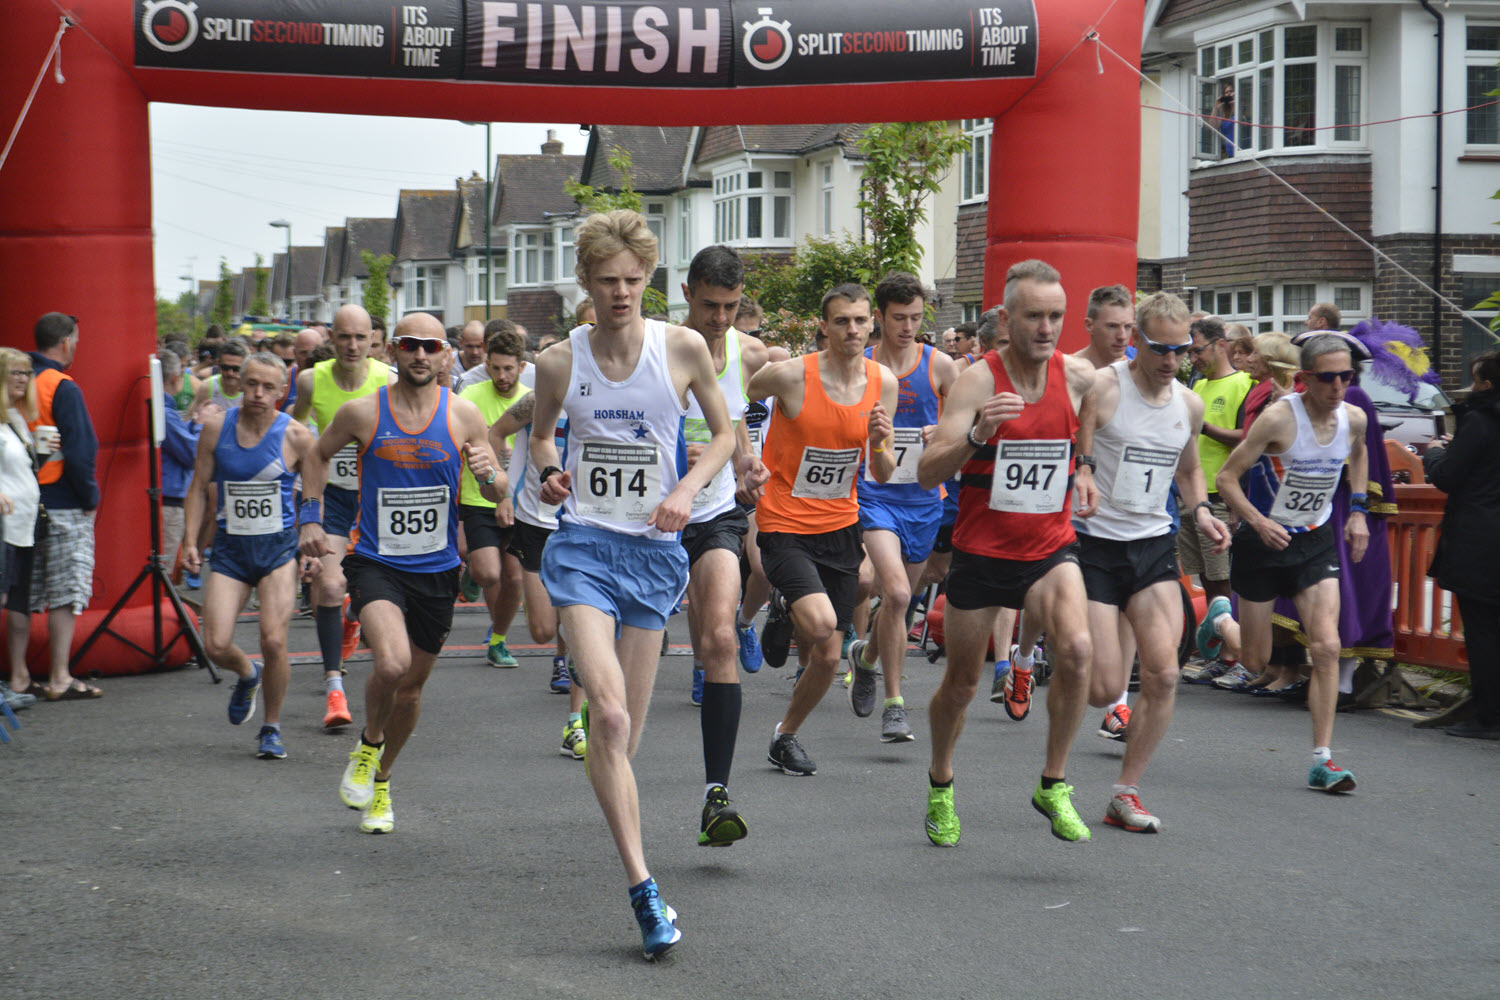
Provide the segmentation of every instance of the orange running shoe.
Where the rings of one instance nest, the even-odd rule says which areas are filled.
[[[1127,738],[1128,727],[1131,716],[1131,710],[1127,705],[1121,704],[1112,709],[1104,718],[1097,733],[1100,737],[1124,742]]]
[[[344,614],[342,628],[341,660],[347,660],[357,651],[361,632],[361,626],[357,619],[351,619],[348,613],[350,598],[346,596],[344,604]]]
[[[1014,720],[1020,721],[1026,718],[1031,708],[1033,682],[1031,669],[1025,669],[1014,667],[1005,675],[1003,706],[1008,716]]]
[[[324,729],[334,729],[351,724],[353,720],[349,710],[345,693],[339,690],[327,692],[326,703],[327,707],[323,721]]]

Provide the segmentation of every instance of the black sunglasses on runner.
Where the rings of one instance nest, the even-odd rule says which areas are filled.
[[[399,351],[414,352],[420,348],[430,355],[440,354],[446,347],[446,341],[436,338],[421,338],[413,336],[402,336],[395,339],[395,345]]]
[[[1190,350],[1192,346],[1191,341],[1183,344],[1169,344],[1154,342],[1141,333],[1141,338],[1152,353],[1159,356],[1165,356],[1169,354],[1181,354]]]
[[[1356,374],[1355,370],[1349,369],[1336,372],[1303,372],[1304,376],[1314,378],[1325,384],[1330,384],[1337,380],[1347,384],[1351,382]]]

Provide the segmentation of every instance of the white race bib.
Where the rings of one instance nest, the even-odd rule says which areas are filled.
[[[591,441],[582,443],[573,490],[579,515],[610,521],[645,523],[662,500],[662,476],[656,445]]]
[[[1058,440],[1002,441],[997,444],[989,505],[991,509],[1013,513],[1042,514],[1057,513],[1065,508],[1068,490],[1068,465],[1070,442]]]
[[[441,551],[448,545],[448,526],[451,498],[449,488],[445,485],[433,487],[399,488],[381,488],[377,494],[378,554],[385,556],[415,556]]]
[[[328,484],[349,491],[357,491],[359,486],[358,445],[350,443],[338,451],[330,461]]]
[[[892,442],[888,447],[893,451],[896,461],[896,467],[887,483],[888,485],[917,483],[917,468],[923,451],[922,432],[921,428],[893,428]],[[865,475],[867,481],[876,482],[867,459]]]
[[[747,436],[750,443],[753,454],[758,458],[762,457],[763,437],[763,424],[751,425],[747,424],[746,427]]]
[[[1282,481],[1272,505],[1271,518],[1287,528],[1307,528],[1318,524],[1337,487],[1341,472],[1323,476],[1289,473]]]
[[[1115,507],[1123,511],[1141,514],[1159,513],[1165,509],[1165,501],[1181,454],[1164,449],[1155,449],[1126,445],[1115,474],[1110,500]]]
[[[732,458],[719,471],[706,487],[699,491],[694,497],[692,507],[695,511],[707,508],[712,505],[721,495],[720,491],[724,489],[724,482],[726,478],[733,480]]]
[[[273,535],[283,529],[283,522],[280,509],[280,482],[276,480],[225,483],[225,523],[228,534],[238,536]]]
[[[857,448],[834,450],[805,447],[792,490],[792,497],[824,500],[848,498],[854,486],[863,449]]]

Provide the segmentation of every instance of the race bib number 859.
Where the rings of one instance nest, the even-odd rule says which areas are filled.
[[[451,502],[449,487],[387,488],[379,490],[377,501],[379,529],[378,553],[385,556],[410,556],[428,554],[442,550],[448,544],[448,524]]]

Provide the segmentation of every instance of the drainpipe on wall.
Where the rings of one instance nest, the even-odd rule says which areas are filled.
[[[1418,0],[1421,7],[1435,19],[1437,44],[1436,59],[1435,157],[1434,212],[1434,227],[1432,253],[1432,286],[1436,291],[1441,292],[1442,266],[1442,221],[1443,171],[1444,163],[1443,144],[1444,64],[1445,24],[1443,16],[1426,0]],[[1441,359],[1438,333],[1442,316],[1441,301],[1434,295],[1433,302],[1432,343],[1435,355]]]

